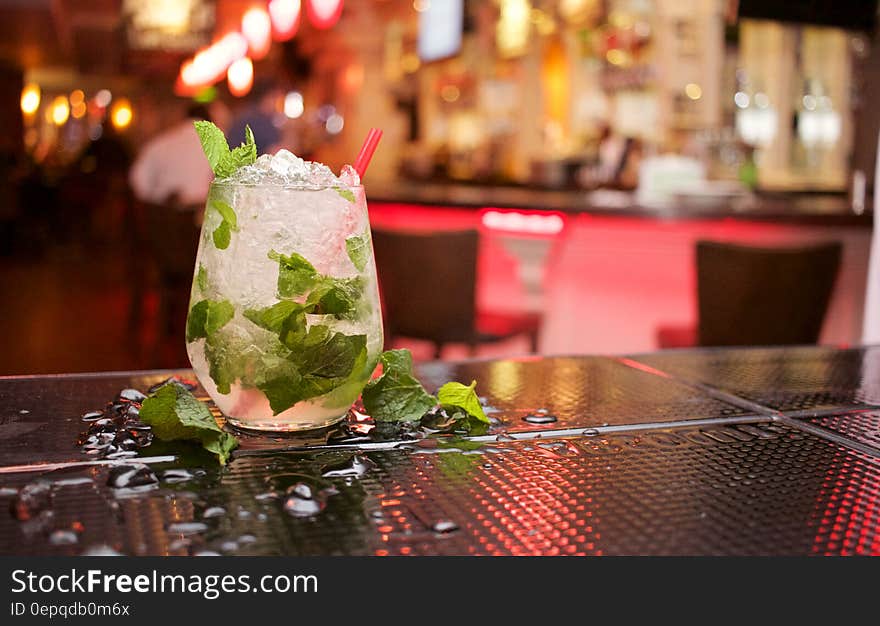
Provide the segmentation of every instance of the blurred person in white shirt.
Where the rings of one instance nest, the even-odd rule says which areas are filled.
[[[192,122],[199,120],[210,120],[210,113],[204,105],[194,105],[189,108],[185,119],[155,136],[144,145],[131,168],[129,175],[129,181],[136,198],[142,202],[154,204],[172,204],[183,209],[201,210],[207,197],[213,174]]]

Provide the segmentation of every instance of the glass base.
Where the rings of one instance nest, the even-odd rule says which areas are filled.
[[[323,419],[319,421],[275,422],[270,420],[260,421],[246,421],[231,417],[226,416],[226,422],[235,428],[248,431],[265,432],[298,432],[319,430],[333,425],[344,419],[347,415],[347,411],[341,414],[341,415]]]

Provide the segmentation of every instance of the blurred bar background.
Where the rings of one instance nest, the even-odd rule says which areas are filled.
[[[381,280],[390,284],[401,265],[433,245],[439,253],[418,255],[421,278],[407,272],[401,301],[385,301],[389,344],[412,348],[417,358],[627,352],[699,345],[775,343],[857,344],[861,340],[873,216],[872,196],[880,119],[880,54],[874,1],[566,0],[0,0],[0,300],[0,375],[186,366],[183,331],[206,180],[202,155],[192,151],[191,119],[211,118],[238,144],[245,120],[254,127],[261,152],[283,148],[338,169],[353,160],[370,127],[385,131],[366,180]],[[698,243],[707,240],[733,250],[720,261],[698,256]],[[450,293],[416,289],[442,275]],[[710,333],[708,321],[731,332]],[[404,318],[416,309],[422,324]],[[802,328],[785,320],[813,320]]]

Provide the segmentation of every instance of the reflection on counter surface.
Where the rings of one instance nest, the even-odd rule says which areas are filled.
[[[705,344],[700,312],[712,307],[698,255],[699,242],[732,243],[769,254],[760,269],[731,261],[717,276],[743,284],[738,308],[725,304],[732,328],[745,328],[772,298],[818,289],[819,276],[828,276],[827,297],[817,297],[802,314],[822,321],[817,330],[797,342],[855,345],[862,341],[874,207],[875,169],[880,116],[880,47],[876,2],[847,0],[801,3],[712,0],[424,0],[302,1],[190,0],[178,6],[156,0],[93,4],[64,0],[0,5],[0,117],[5,129],[0,145],[0,298],[4,303],[0,375],[188,366],[182,333],[197,237],[211,174],[191,126],[195,119],[213,120],[237,146],[249,124],[261,151],[287,150],[335,169],[353,161],[369,128],[385,131],[365,181],[372,227],[428,235],[464,230],[455,258],[406,275],[410,283],[440,284],[440,274],[455,270],[460,292],[434,295],[459,304],[432,333],[415,330],[386,305],[385,327],[411,330],[387,336],[420,359],[525,354],[623,353]],[[792,262],[829,243],[840,251],[817,266]],[[377,247],[377,259],[386,254],[386,287],[407,261]]]

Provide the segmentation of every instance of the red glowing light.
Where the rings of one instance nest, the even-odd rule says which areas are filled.
[[[271,18],[273,34],[276,39],[280,41],[286,41],[293,37],[296,33],[299,26],[301,15],[301,0],[272,0],[267,7]]]
[[[340,18],[343,8],[344,0],[307,0],[307,11],[310,21],[315,28],[322,29],[326,29],[331,27],[337,23]]]

